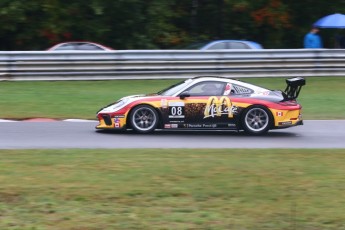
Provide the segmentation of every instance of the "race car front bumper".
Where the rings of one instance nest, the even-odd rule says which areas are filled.
[[[99,121],[99,123],[96,127],[96,129],[125,129],[126,126],[125,117],[124,115],[118,115],[112,116],[108,114],[98,114],[97,117]]]

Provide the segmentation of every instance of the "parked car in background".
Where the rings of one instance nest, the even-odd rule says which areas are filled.
[[[183,47],[183,49],[189,49],[208,50],[231,49],[263,49],[262,45],[258,43],[253,41],[239,40],[216,40],[214,41],[210,41],[204,42],[194,43],[190,45]]]
[[[49,48],[48,51],[112,51],[113,49],[109,47],[97,43],[86,41],[69,41],[67,42],[59,43]]]

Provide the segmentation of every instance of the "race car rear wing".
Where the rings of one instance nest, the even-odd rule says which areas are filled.
[[[296,77],[294,78],[286,79],[287,86],[284,92],[285,94],[285,99],[288,100],[293,100],[297,98],[299,94],[301,89],[306,83],[305,79],[301,77]]]

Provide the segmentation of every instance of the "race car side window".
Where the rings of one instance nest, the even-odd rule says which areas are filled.
[[[219,96],[223,95],[224,90],[225,86],[225,83],[221,82],[211,81],[207,81],[209,82],[201,82],[192,86],[191,87],[187,89],[188,93],[192,96]]]
[[[234,94],[252,94],[254,91],[252,89],[242,86],[234,84],[232,84],[232,87],[234,91]]]

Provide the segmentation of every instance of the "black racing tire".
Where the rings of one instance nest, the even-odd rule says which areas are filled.
[[[267,133],[271,127],[273,122],[273,117],[271,113],[266,107],[259,105],[253,105],[246,109],[243,113],[241,119],[242,126],[244,130],[247,134],[254,135],[262,135]]]
[[[131,126],[135,132],[140,133],[149,133],[154,131],[157,126],[159,121],[159,117],[157,112],[152,106],[146,105],[139,105],[132,110],[129,118]]]

